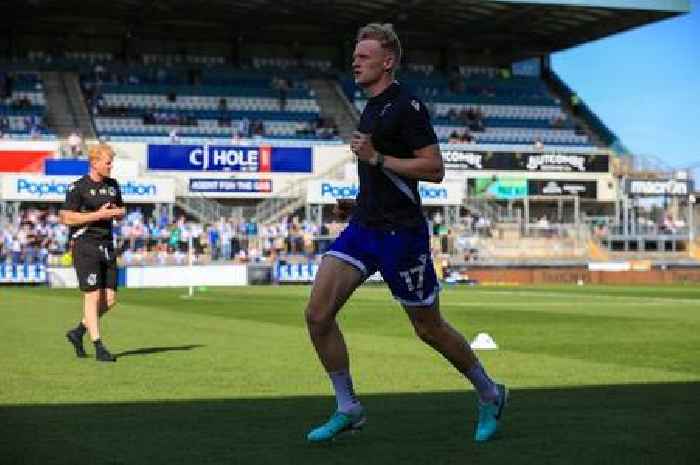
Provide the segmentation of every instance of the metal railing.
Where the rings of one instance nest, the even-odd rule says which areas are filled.
[[[197,218],[200,222],[205,223],[213,224],[224,218],[243,218],[246,212],[244,207],[222,205],[220,203],[205,197],[201,194],[195,194],[191,193],[187,196],[176,196],[176,205],[181,208],[189,214]],[[179,192],[188,192],[188,187],[184,185],[185,181],[177,178],[176,183]]]
[[[287,187],[277,194],[274,198],[266,199],[256,206],[255,213],[256,221],[260,224],[267,224],[271,223],[303,206],[306,202],[306,186],[310,181],[326,177],[342,167],[352,159],[352,154],[348,148],[347,156],[342,158],[334,164],[324,171],[314,176],[309,176],[287,184]]]

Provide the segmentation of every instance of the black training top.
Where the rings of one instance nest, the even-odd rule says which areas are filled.
[[[78,212],[90,212],[97,211],[103,204],[110,203],[117,207],[124,206],[119,185],[114,178],[105,178],[100,182],[93,181],[87,174],[69,185],[65,202],[60,209]],[[98,241],[112,241],[112,219],[107,219],[75,226],[71,228],[71,238],[75,239],[82,238]]]
[[[424,104],[395,81],[380,94],[369,99],[360,119],[359,131],[366,134],[371,134],[371,140],[375,150],[382,154],[400,158],[414,158],[413,151],[437,143],[437,139]],[[418,181],[397,174],[386,169],[381,169],[364,162],[358,162],[358,171],[360,186],[353,218],[369,228],[392,229],[396,227],[414,227],[425,223],[418,191]]]

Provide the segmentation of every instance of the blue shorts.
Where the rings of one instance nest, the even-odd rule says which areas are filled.
[[[343,231],[326,253],[344,261],[352,265],[362,272],[365,280],[379,269],[384,280],[388,285],[395,299],[405,306],[431,306],[437,297],[439,286],[431,257],[429,244],[430,240],[427,224],[423,227],[386,231],[367,228],[353,221]]]

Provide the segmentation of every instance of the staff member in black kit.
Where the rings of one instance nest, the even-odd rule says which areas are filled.
[[[71,184],[66,195],[66,200],[59,212],[61,223],[71,226],[71,238],[74,242],[73,251],[73,261],[76,270],[80,288],[84,293],[84,317],[77,327],[65,334],[73,346],[78,357],[86,357],[82,339],[87,330],[96,349],[96,360],[101,361],[113,362],[117,359],[109,352],[101,341],[99,327],[99,318],[113,306],[116,300],[117,270],[112,234],[112,221],[124,217],[125,210],[119,186],[116,180],[109,177],[115,153],[107,144],[98,144],[89,150],[89,173]]]

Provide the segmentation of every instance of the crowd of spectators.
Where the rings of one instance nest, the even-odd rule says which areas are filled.
[[[59,223],[59,219],[56,211],[42,211],[34,209],[29,209],[23,211],[13,222],[6,219],[0,219],[0,263],[11,263],[15,264],[26,263],[48,263],[50,256],[59,257],[66,251],[68,242],[68,228]]]
[[[131,209],[124,219],[114,224],[115,246],[124,264],[187,264],[191,257],[196,264],[224,259],[240,263],[253,262],[273,263],[276,259],[292,256],[305,260],[324,252],[343,227],[342,223],[327,223],[320,226],[294,216],[270,225],[260,226],[255,221],[238,218],[224,218],[213,224],[204,224],[187,220],[183,215],[171,221],[166,214],[145,216],[140,209]],[[71,261],[70,254],[70,231],[68,227],[59,223],[57,210],[26,209],[13,221],[6,219],[0,220],[0,263],[36,263],[69,265]]]
[[[255,220],[235,217],[223,218],[212,224],[204,224],[188,220],[183,215],[171,220],[165,210],[160,214],[145,215],[140,208],[130,208],[126,217],[114,225],[114,240],[120,262],[126,265],[187,265],[191,259],[194,265],[219,261],[271,264],[278,260],[303,262],[316,259],[325,252],[346,223],[328,222],[319,225],[292,215],[274,224],[260,225]],[[56,208],[41,210],[32,208],[23,210],[14,220],[0,219],[0,264],[44,264],[69,266],[71,262],[71,244],[69,227],[60,224]],[[478,239],[496,237],[491,219],[473,212],[464,214],[457,223],[447,225],[439,211],[430,216],[433,254],[461,257],[466,261],[473,261],[479,258]],[[670,233],[686,227],[684,222],[665,215],[661,223],[647,225],[660,233]],[[530,227],[541,229],[549,227],[548,219],[544,215]],[[595,236],[607,233],[607,225],[593,225]]]
[[[17,82],[31,83],[34,91],[42,91],[43,87],[42,84],[34,74],[13,73],[0,70],[0,107],[7,107],[10,116],[13,112],[22,112],[23,117],[21,127],[15,127],[14,130],[19,130],[28,134],[33,138],[39,138],[42,132],[46,130],[43,116],[37,113],[27,114],[27,110],[32,110],[33,106],[32,101],[25,95],[18,95],[14,94],[15,87]],[[8,136],[12,130],[10,119],[8,115],[3,112],[0,116],[0,138],[4,138]]]
[[[191,258],[194,263],[206,263],[214,261],[232,261],[238,263],[273,263],[277,260],[305,261],[314,259],[327,250],[333,240],[346,225],[334,221],[317,224],[292,215],[270,225],[259,225],[254,219],[224,218],[213,224],[204,224],[187,220],[183,215],[171,220],[165,211],[161,214],[145,215],[141,209],[131,208],[125,218],[114,224],[115,245],[122,263],[132,265],[165,264],[187,264]],[[0,220],[0,263],[34,263],[70,265],[70,229],[60,223],[56,207],[49,210],[25,209],[14,221]],[[485,234],[489,225],[477,217],[465,217],[458,227],[447,227],[439,214],[432,219],[434,236],[441,251],[447,250],[447,237],[458,233],[468,235]]]
[[[322,117],[320,116],[312,121],[302,121],[298,122],[295,130],[296,134],[301,136],[308,135],[313,135],[319,138],[326,139],[330,139],[338,136],[339,132],[338,126],[333,117]]]
[[[484,119],[484,114],[478,106],[476,107],[468,107],[458,112],[453,107],[449,110],[446,116],[450,124],[455,125],[462,125],[461,129],[452,131],[448,139],[448,143],[453,144],[470,144],[476,142],[472,133],[477,132],[482,132],[485,130]]]

